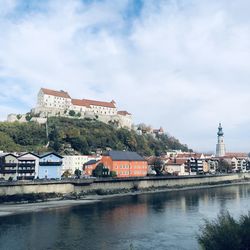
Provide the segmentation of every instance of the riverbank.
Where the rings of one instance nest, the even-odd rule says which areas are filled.
[[[190,187],[167,188],[151,190],[140,190],[121,193],[101,195],[96,194],[80,196],[74,196],[74,194],[67,198],[67,197],[58,198],[50,199],[46,201],[41,201],[33,203],[4,203],[0,205],[0,216],[8,216],[17,214],[46,211],[52,209],[61,209],[69,207],[89,204],[99,202],[103,200],[107,200],[121,197],[126,196],[148,194],[164,192],[179,192],[189,190],[207,189],[221,187],[239,185],[246,185],[250,184],[250,180],[246,180],[242,181],[227,183],[223,183],[211,185],[189,186]]]

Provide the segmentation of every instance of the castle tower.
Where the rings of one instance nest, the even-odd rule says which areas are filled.
[[[218,131],[217,133],[218,139],[218,143],[216,145],[216,156],[219,157],[225,156],[225,149],[224,138],[224,134],[222,128],[221,123],[219,123]]]

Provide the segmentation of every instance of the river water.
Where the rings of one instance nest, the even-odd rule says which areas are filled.
[[[64,249],[62,250],[92,249],[96,250],[121,249],[127,250],[136,249],[152,249],[156,250],[163,249],[199,249],[196,236],[205,219],[212,219],[216,217],[219,212],[228,210],[233,216],[237,218],[242,214],[247,214],[250,209],[250,184],[238,185],[212,188],[171,192],[166,192],[128,196],[106,200],[96,203],[57,209],[52,209],[40,212],[15,215],[0,218],[0,250],[26,250],[30,249],[39,250],[43,250],[48,249],[55,250]]]

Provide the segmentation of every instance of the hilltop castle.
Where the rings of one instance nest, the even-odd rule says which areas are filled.
[[[126,128],[131,129],[132,125],[132,115],[126,111],[118,111],[116,105],[115,101],[108,102],[92,100],[84,99],[75,99],[71,98],[69,94],[62,90],[59,91],[43,88],[42,87],[38,93],[37,99],[37,103],[36,107],[31,110],[31,116],[36,116],[31,119],[39,122],[43,120],[48,117],[55,116],[67,117],[84,118],[96,119],[108,124],[113,124],[118,127],[122,127]],[[18,115],[10,114],[7,119],[10,122],[16,121],[25,122],[25,115]]]

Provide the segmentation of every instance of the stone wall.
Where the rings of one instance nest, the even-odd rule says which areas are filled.
[[[151,177],[128,179],[95,180],[92,179],[88,180],[57,181],[42,182],[38,182],[0,183],[0,196],[9,195],[19,194],[40,193],[51,193],[68,194],[73,192],[80,193],[89,193],[101,190],[105,193],[106,191],[138,190],[157,189],[179,187],[183,187],[203,185],[211,185],[242,180],[246,178],[250,178],[250,173],[239,173],[241,174],[222,175],[207,177],[209,176],[198,176],[176,177],[163,177],[159,178],[155,177]]]

